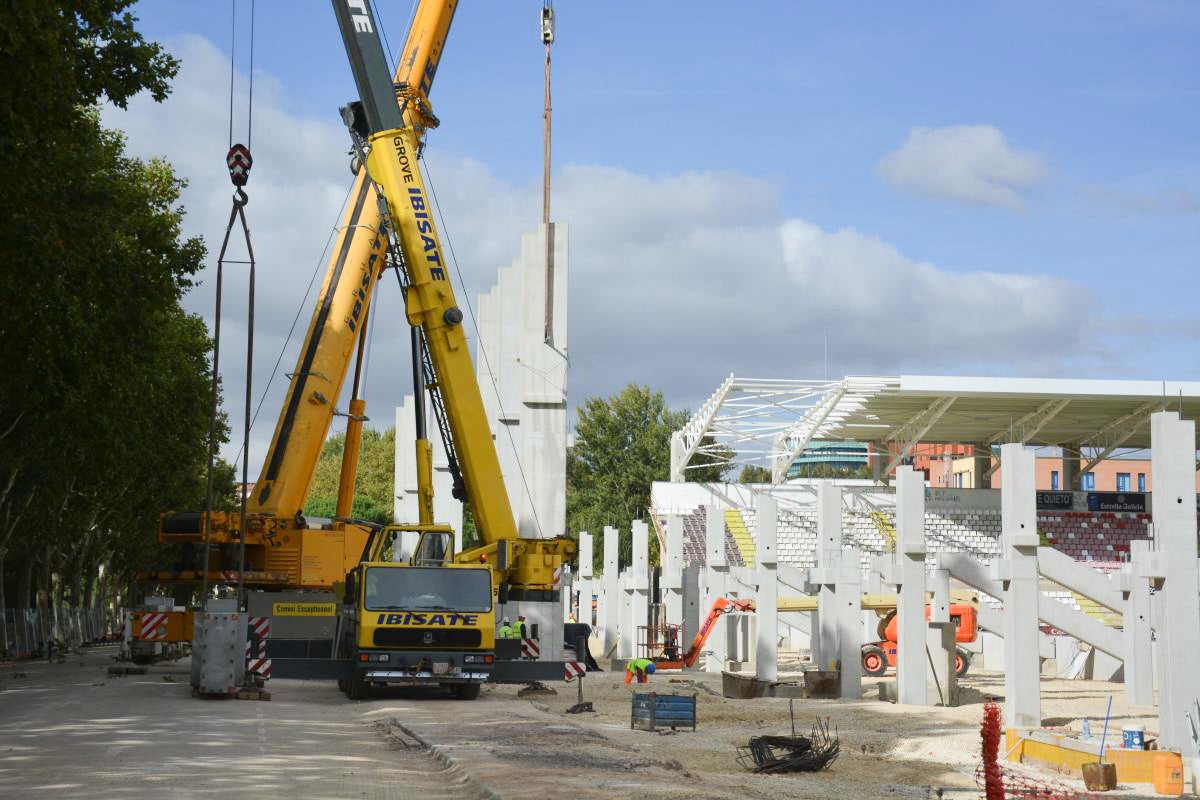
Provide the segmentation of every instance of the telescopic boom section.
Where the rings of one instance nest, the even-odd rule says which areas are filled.
[[[517,531],[462,325],[463,315],[456,302],[426,187],[418,163],[418,140],[412,127],[404,127],[394,100],[394,88],[388,78],[382,46],[368,0],[334,0],[334,6],[362,104],[362,121],[369,149],[366,166],[373,181],[383,191],[407,271],[406,312],[410,324],[422,329],[462,471],[462,476],[479,533],[485,545],[517,538]]]
[[[362,335],[371,297],[384,265],[386,238],[381,235],[379,208],[372,184],[361,169],[357,176],[323,284],[260,477],[248,502],[248,513],[290,520],[303,509],[321,452],[354,352],[356,339]],[[428,99],[458,0],[422,0],[415,14],[395,77],[406,99],[404,121],[420,133],[436,124]],[[398,114],[395,92],[378,101]],[[352,417],[362,417],[360,407],[350,407]],[[348,437],[362,427],[351,424]],[[343,476],[343,484],[354,475]]]

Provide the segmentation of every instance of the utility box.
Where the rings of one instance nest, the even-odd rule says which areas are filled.
[[[245,676],[246,615],[238,612],[207,611],[194,615],[191,683],[194,695],[219,696],[233,696],[241,685]]]

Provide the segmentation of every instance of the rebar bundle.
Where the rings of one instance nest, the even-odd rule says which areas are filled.
[[[829,722],[818,719],[813,725],[809,737],[799,736],[761,736],[751,738],[747,746],[738,748],[737,762],[744,768],[757,773],[802,772],[813,772],[828,768],[838,756],[841,744],[835,729],[831,734]]]

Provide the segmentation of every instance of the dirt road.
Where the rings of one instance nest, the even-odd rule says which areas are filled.
[[[107,677],[114,650],[103,648],[71,656],[63,664],[0,665],[0,797],[108,798],[213,797],[247,794],[260,798],[439,798],[608,797],[761,799],[871,797],[974,798],[982,696],[1003,691],[1002,675],[972,675],[964,707],[916,710],[876,701],[872,681],[862,702],[796,700],[797,727],[805,733],[816,718],[828,718],[841,734],[842,753],[829,771],[807,775],[761,776],[745,772],[736,764],[736,749],[754,735],[787,733],[790,724],[786,699],[729,700],[719,696],[719,674],[654,675],[651,690],[697,692],[699,731],[653,733],[629,730],[629,690],[617,675],[591,674],[584,691],[598,713],[568,716],[565,709],[575,701],[575,687],[558,684],[553,695],[519,699],[516,687],[487,687],[476,702],[420,694],[388,691],[361,702],[349,702],[332,684],[272,681],[272,702],[194,700],[190,695],[186,664],[153,666],[147,676]],[[1043,681],[1043,714],[1048,724],[1078,727],[1082,717],[1101,715],[1108,692],[1118,692],[1114,719],[1149,722],[1149,709],[1124,709],[1118,685],[1088,682]]]

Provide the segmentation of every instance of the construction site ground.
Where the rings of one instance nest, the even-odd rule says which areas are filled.
[[[975,781],[983,698],[1003,694],[1002,673],[976,673],[965,679],[963,704],[955,708],[908,708],[877,701],[877,679],[866,679],[863,701],[795,700],[797,730],[806,735],[814,719],[827,717],[841,737],[841,755],[828,771],[810,774],[755,775],[737,766],[736,749],[754,735],[789,733],[787,699],[738,700],[722,698],[719,673],[658,674],[639,690],[698,692],[698,730],[654,733],[629,729],[630,691],[618,673],[590,673],[583,688],[596,713],[567,715],[578,691],[573,684],[553,684],[557,694],[520,698],[516,686],[491,686],[474,703],[419,692],[387,691],[361,702],[348,701],[331,683],[271,681],[272,701],[202,700],[190,696],[187,660],[151,666],[145,675],[108,676],[117,649],[102,646],[68,656],[62,663],[30,662],[0,665],[0,797],[108,798],[215,797],[243,794],[263,798],[460,798],[519,797],[763,798],[937,797],[980,797]],[[1044,724],[1078,728],[1086,716],[1098,732],[1109,695],[1115,697],[1110,728],[1137,722],[1156,727],[1152,708],[1126,708],[1120,684],[1045,679],[1042,683]],[[1149,786],[1124,787],[1110,796],[1153,796]],[[1080,789],[1083,783],[1063,776],[1029,772]]]

